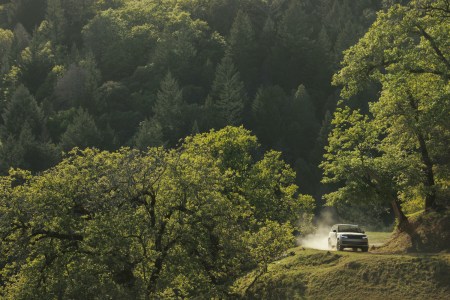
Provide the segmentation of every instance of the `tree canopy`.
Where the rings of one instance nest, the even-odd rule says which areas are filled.
[[[1,297],[7,299],[50,298],[66,298],[83,299],[106,295],[115,299],[126,299],[168,297],[224,297],[233,280],[250,268],[260,265],[264,266],[293,244],[293,229],[302,230],[296,223],[300,214],[311,217],[314,204],[312,197],[299,194],[292,169],[280,158],[280,153],[271,151],[258,158],[255,151],[260,147],[256,138],[243,128],[227,127],[221,130],[190,137],[178,149],[149,148],[145,151],[123,148],[114,152],[73,149],[58,165],[38,175],[12,168],[9,175],[1,178],[0,210],[2,215],[0,226],[1,247],[0,258]]]
[[[373,83],[381,85],[381,92],[378,99],[372,99],[367,113],[347,107],[344,101],[334,117],[334,128],[330,136],[329,144],[322,167],[325,171],[324,182],[342,182],[346,185],[334,193],[327,195],[329,202],[354,199],[359,202],[368,196],[389,200],[395,205],[402,203],[403,209],[413,211],[422,208],[431,209],[448,205],[449,160],[448,152],[450,128],[448,118],[450,111],[450,86],[449,82],[450,68],[449,35],[450,25],[448,1],[424,1],[416,0],[404,5],[394,5],[385,12],[379,12],[376,21],[361,40],[345,52],[343,67],[334,77],[334,84],[343,85],[342,96],[348,99]],[[364,193],[365,189],[373,189],[374,193]],[[402,218],[401,210],[396,217]]]

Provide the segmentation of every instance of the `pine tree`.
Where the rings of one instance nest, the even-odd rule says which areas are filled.
[[[241,74],[248,91],[252,92],[257,86],[259,62],[258,63],[259,50],[254,29],[250,18],[246,12],[239,11],[236,16],[230,31],[228,52],[235,63],[238,70]]]
[[[48,38],[50,30],[49,25],[47,21],[43,21],[37,30],[33,31],[33,36],[28,47],[21,52],[20,57],[20,81],[29,89],[32,94],[36,95],[36,93],[45,81],[48,74],[52,69],[55,64],[56,57],[54,49],[51,42],[48,41]]]
[[[86,109],[91,113],[98,113],[99,108],[95,94],[100,80],[100,75],[98,70],[96,69],[95,62],[91,56],[86,57],[88,58],[82,60],[77,64],[71,64],[61,77],[58,78],[54,89],[55,103],[55,109],[61,110],[70,108],[71,107],[82,107]]]
[[[159,123],[162,129],[164,139],[168,141],[170,145],[174,145],[179,139],[183,137],[183,110],[185,106],[183,99],[181,90],[176,79],[173,78],[169,71],[163,80],[162,80],[160,88],[157,94],[156,102],[153,108],[154,116],[155,120]]]
[[[299,82],[311,85],[316,81],[317,69],[317,65],[323,58],[317,55],[321,53],[316,50],[317,46],[312,40],[313,34],[313,19],[306,9],[304,3],[299,1],[292,1],[280,20],[277,30],[279,41],[275,49],[274,76],[287,91],[296,88]]]
[[[192,127],[191,132],[192,135],[196,135],[200,133],[200,131],[197,120],[195,120]]]
[[[328,136],[332,129],[331,120],[332,122],[332,117],[331,112],[327,110],[323,119],[321,125],[312,154],[312,160],[316,163],[320,162],[323,156],[326,147],[328,143]]]
[[[0,29],[0,76],[3,76],[8,70],[10,66],[9,67],[9,63],[13,42],[13,33],[9,30],[5,30],[1,28]]]
[[[37,137],[41,135],[44,126],[43,119],[43,115],[41,110],[33,96],[29,93],[28,89],[21,84],[14,93],[9,103],[8,103],[2,116],[3,121],[2,134],[4,137],[10,135],[17,137],[19,136],[25,123],[28,124],[33,135]]]
[[[362,34],[360,26],[359,26],[350,20],[348,20],[342,30],[338,33],[336,41],[334,45],[334,54],[336,57],[335,61],[340,61],[343,56],[343,51],[348,48],[352,45],[357,41],[359,36]]]
[[[97,146],[101,145],[101,137],[98,129],[93,118],[89,113],[84,110],[80,108],[77,113],[72,122],[67,128],[66,132],[62,135],[61,140],[61,147],[66,151],[70,150],[75,147],[84,148]]]
[[[61,0],[47,0],[46,20],[49,22],[50,32],[50,37],[52,41],[55,45],[60,44],[64,38],[65,33],[66,23],[63,9],[61,5]]]
[[[239,52],[239,50],[251,49],[253,47],[252,43],[254,43],[256,38],[252,23],[247,13],[241,10],[237,14],[231,28],[230,33],[229,43],[232,51],[236,54],[244,54]]]
[[[208,130],[211,129],[215,128],[219,128],[219,121],[218,123],[219,118],[217,114],[217,110],[215,106],[212,98],[209,94],[206,98],[204,103],[202,107],[203,112],[203,122],[201,122],[205,125],[203,127]]]
[[[55,98],[54,105],[55,109],[60,110],[65,110],[75,106],[76,107],[81,105],[88,97],[86,88],[87,72],[82,68],[77,65],[73,64],[68,67],[68,68],[63,75],[58,78],[55,86],[54,93]]]
[[[290,154],[294,157],[300,157],[307,159],[314,145],[319,125],[319,124],[315,116],[315,108],[311,98],[304,85],[300,85],[297,89],[290,102],[285,113],[286,117],[286,121],[283,127],[285,127],[285,144],[288,145]]]
[[[329,58],[332,50],[332,44],[330,38],[324,25],[322,25],[322,26],[317,39],[321,49]]]
[[[261,34],[260,43],[261,46],[259,51],[263,51],[263,60],[261,64],[261,80],[263,85],[268,85],[273,84],[274,81],[272,69],[273,69],[275,63],[273,61],[273,52],[274,48],[277,43],[276,25],[273,19],[269,17],[267,17],[262,30]]]
[[[15,137],[11,135],[6,139],[4,144],[0,146],[0,174],[5,174],[9,168],[20,168],[36,172],[45,170],[51,167],[59,161],[60,157],[60,151],[58,147],[49,141],[44,141],[37,139],[27,122],[25,123],[18,137]]]
[[[308,47],[310,42],[311,34],[313,33],[312,20],[311,16],[307,12],[303,3],[299,1],[292,1],[289,7],[285,12],[282,17],[279,27],[279,33],[283,41],[287,46],[291,47],[295,46],[300,47],[304,49]]]
[[[30,35],[22,24],[19,23],[15,26],[14,31],[14,51],[15,53],[19,53],[29,46],[31,40],[31,36]]]
[[[5,173],[11,167],[18,167],[35,171],[42,171],[53,165],[58,160],[59,152],[56,146],[51,143],[46,133],[43,114],[41,109],[34,98],[24,86],[19,86],[12,96],[2,115],[3,124],[0,128],[0,138],[2,142],[0,146],[0,173]]]
[[[278,86],[271,86],[259,89],[253,102],[252,109],[252,113],[254,129],[261,141],[270,147],[279,146],[284,133],[282,127],[284,117],[282,111],[286,104],[286,95],[283,89]]]
[[[219,123],[221,127],[228,125],[241,125],[243,118],[243,112],[246,100],[244,85],[240,78],[240,74],[236,69],[231,58],[229,56],[225,56],[217,67],[216,74],[212,89],[212,93],[216,108],[220,119]]]
[[[140,123],[138,130],[133,138],[133,145],[137,148],[141,150],[145,150],[149,147],[162,146],[163,144],[163,135],[161,125],[154,119],[147,120]]]

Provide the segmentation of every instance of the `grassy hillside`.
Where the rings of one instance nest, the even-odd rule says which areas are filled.
[[[420,244],[419,250],[413,247],[410,236],[406,233],[395,229],[389,239],[375,252],[386,253],[425,252],[450,252],[450,210],[448,210],[437,212],[426,212],[421,211],[407,217],[413,229],[417,234],[420,239],[421,246]],[[369,234],[369,241],[371,241],[371,237]]]
[[[426,299],[433,295],[433,299],[450,299],[450,254],[422,255],[392,255],[355,252],[334,252],[296,248],[291,251],[289,256],[270,265],[267,273],[263,274],[254,282],[256,273],[251,273],[236,282],[236,294],[247,299],[372,299]]]

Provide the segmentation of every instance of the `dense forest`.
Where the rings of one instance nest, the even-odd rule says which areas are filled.
[[[321,159],[333,112],[339,97],[338,89],[331,86],[331,75],[336,72],[344,50],[356,42],[375,19],[377,10],[381,8],[380,1],[256,1],[219,0],[177,1],[21,0],[5,2],[0,8],[1,43],[0,94],[1,125],[0,172],[5,175],[10,167],[21,167],[35,172],[45,170],[61,160],[61,152],[77,147],[94,147],[107,150],[128,146],[144,149],[148,146],[174,146],[187,135],[221,128],[227,125],[243,125],[257,135],[264,148],[282,151],[284,157],[297,171],[299,184],[303,192],[315,195],[318,200],[321,196],[319,163]]]
[[[363,220],[370,225],[393,213],[402,229],[409,230],[406,213],[441,209],[448,205],[450,130],[450,2],[446,0],[383,1],[373,0],[0,0],[0,295],[6,299],[78,299],[223,298],[233,294],[233,281],[252,268],[265,272],[268,263],[292,245],[292,235],[311,231],[313,215],[325,204],[335,207],[342,220]]]

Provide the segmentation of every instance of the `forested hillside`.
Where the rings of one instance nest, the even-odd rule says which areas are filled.
[[[331,86],[331,75],[338,70],[343,50],[355,43],[375,19],[377,10],[381,9],[380,1],[370,0],[353,1],[349,0],[322,1],[298,0],[197,0],[191,1],[155,0],[15,0],[1,1],[0,12],[0,111],[0,173],[5,174],[10,167],[21,167],[35,172],[44,170],[61,160],[61,151],[67,151],[76,146],[113,150],[125,145],[141,149],[157,145],[174,146],[188,134],[222,128],[226,125],[243,125],[255,133],[264,147],[282,151],[285,158],[297,172],[297,181],[303,192],[321,196],[319,166],[333,113],[339,96],[337,88]],[[360,106],[365,107],[368,100],[362,96]]]
[[[398,280],[419,285],[405,295],[448,295],[448,254],[436,259],[430,254],[421,259],[389,256],[375,256],[374,252],[440,252],[449,250],[450,194],[450,0],[4,0],[0,2],[0,299],[218,299],[291,295],[298,298],[328,295],[334,284],[347,280],[336,295],[348,296],[348,286],[364,290],[367,297],[400,297],[405,285],[395,285]],[[335,220],[380,228],[396,219],[394,233],[387,244],[363,255],[337,255],[315,251],[302,255],[302,248],[287,251],[314,229],[324,206],[334,207]],[[384,285],[379,295],[364,288],[370,284]]]

